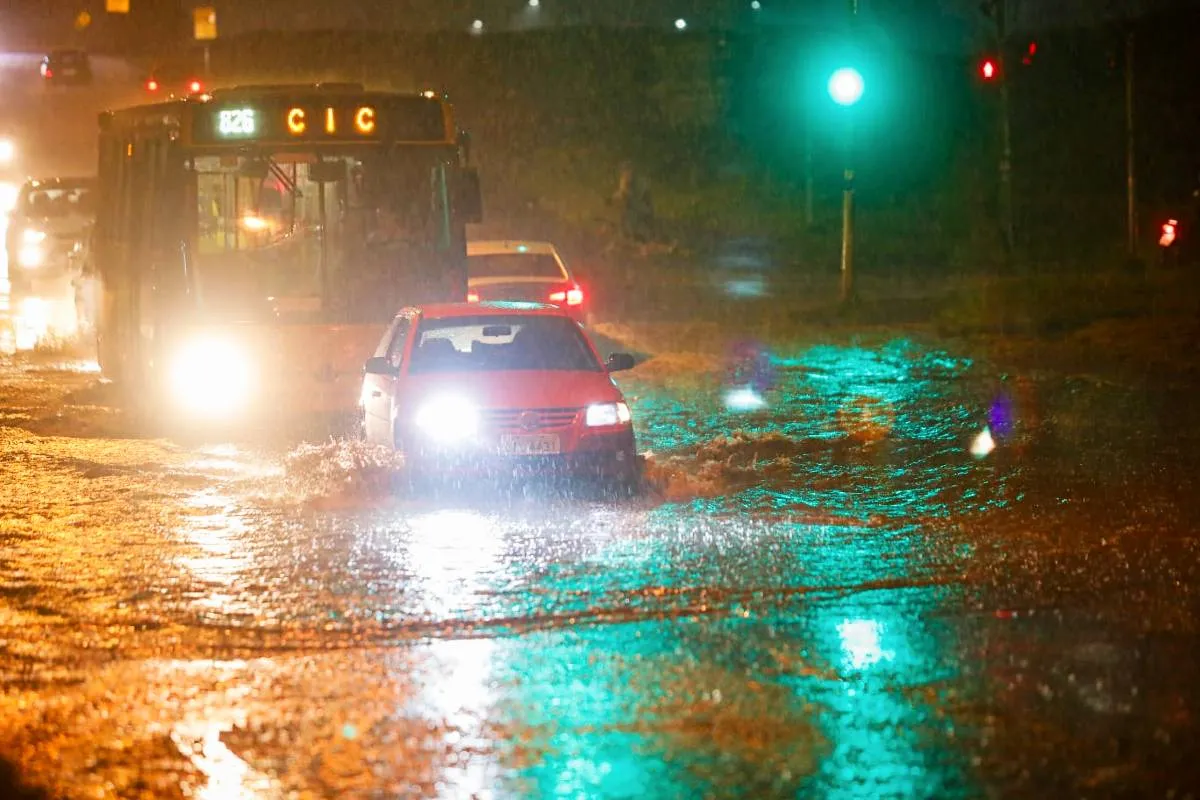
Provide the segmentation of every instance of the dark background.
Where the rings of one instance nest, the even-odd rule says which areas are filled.
[[[763,234],[802,267],[836,264],[838,216],[847,114],[831,104],[822,86],[830,68],[852,62],[866,73],[869,91],[854,112],[863,268],[933,270],[987,265],[997,259],[996,212],[999,82],[983,82],[978,68],[987,46],[956,54],[934,53],[874,23],[865,26],[853,51],[845,30],[829,25],[732,26],[727,30],[574,27],[484,34],[261,31],[214,42],[210,58],[214,74],[271,78],[349,78],[401,88],[435,87],[450,94],[463,124],[473,130],[492,221],[561,237],[602,224],[622,160],[630,160],[653,186],[663,238],[695,245],[730,235]],[[1137,36],[1135,117],[1142,245],[1151,253],[1159,224],[1167,215],[1187,218],[1199,167],[1196,33],[1200,12],[1186,4],[1129,20],[1022,31],[1009,41],[1005,75],[1011,91],[1017,224],[1023,257],[1031,263],[1088,265],[1122,257],[1125,226],[1124,41],[1130,29]],[[120,18],[98,12],[93,25],[79,35],[89,47],[150,63],[182,59],[199,71],[201,53],[190,39],[190,20],[177,3],[132,0],[139,14]],[[802,217],[806,126],[811,130],[817,222],[806,230]],[[1027,65],[1021,61],[1031,41],[1037,51]],[[30,30],[51,17],[22,19]]]

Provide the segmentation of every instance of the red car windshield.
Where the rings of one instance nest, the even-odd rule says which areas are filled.
[[[494,315],[425,320],[421,323],[409,366],[409,373],[499,371],[578,371],[599,372],[603,369],[576,323],[567,318],[555,316],[507,316]]]

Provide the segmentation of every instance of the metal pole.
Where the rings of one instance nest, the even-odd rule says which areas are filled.
[[[854,140],[854,131],[853,122],[849,121],[847,125],[844,160],[842,217],[843,237],[842,235],[840,297],[842,305],[852,303],[855,297],[853,264],[854,256],[854,186],[855,174],[853,166]],[[852,27],[856,21],[858,12],[858,0],[848,0]],[[853,107],[849,107],[846,112],[853,115]]]
[[[805,185],[805,221],[806,227],[811,228],[814,223],[814,186],[813,163],[813,144],[812,133],[813,115],[810,107],[805,120],[804,163]]]
[[[1125,70],[1126,84],[1125,88],[1126,142],[1127,214],[1127,250],[1130,257],[1135,257],[1137,253],[1138,227],[1136,193],[1135,152],[1134,99],[1134,58],[1135,36],[1132,29],[1127,33],[1125,53]]]
[[[854,300],[854,275],[853,268],[854,246],[854,184],[855,174],[853,168],[849,166],[850,157],[847,157],[847,166],[844,172],[844,179],[842,213],[843,232],[841,256],[841,275],[840,296],[842,304],[848,304]]]
[[[999,167],[1001,230],[1006,251],[1006,255],[1011,256],[1015,245],[1015,229],[1013,217],[1012,153],[1011,142],[1009,87],[1010,77],[1006,69],[1004,51],[1007,38],[1007,0],[1001,0],[998,6],[997,17],[997,68],[1000,76],[1001,154]]]

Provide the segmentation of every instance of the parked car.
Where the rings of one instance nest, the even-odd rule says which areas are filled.
[[[51,87],[64,86],[79,86],[90,85],[94,79],[89,55],[81,49],[57,49],[49,52],[42,59],[39,70],[46,85]]]

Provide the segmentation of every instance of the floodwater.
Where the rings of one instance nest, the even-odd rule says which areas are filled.
[[[1195,791],[1197,519],[1187,469],[1196,462],[1194,415],[1169,432],[1159,422],[1178,397],[1141,388],[1088,385],[1085,404],[1071,381],[1009,375],[936,341],[885,335],[868,340],[814,343],[775,355],[776,385],[758,409],[737,412],[714,374],[645,364],[624,379],[648,462],[646,496],[619,502],[549,486],[514,492],[477,486],[419,499],[391,492],[391,457],[344,441],[285,448],[268,441],[189,446],[134,437],[118,412],[97,403],[91,362],[43,354],[11,360],[0,381],[2,604],[0,751],[29,783],[72,797],[857,797],[1100,796]]]

